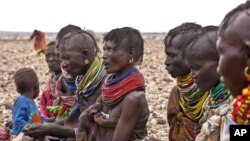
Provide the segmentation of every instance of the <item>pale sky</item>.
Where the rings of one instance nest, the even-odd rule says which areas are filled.
[[[130,26],[138,29],[142,32],[166,32],[170,29],[184,22],[195,22],[204,26],[207,25],[219,25],[226,13],[227,13],[233,8],[247,0],[0,0],[0,31],[24,31],[31,32],[35,29],[48,32],[57,32],[62,27],[68,24],[74,24],[86,29],[90,29],[99,32],[107,32],[114,28],[126,26]]]

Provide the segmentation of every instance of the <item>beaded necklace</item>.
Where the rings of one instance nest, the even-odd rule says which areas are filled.
[[[50,83],[50,93],[52,97],[53,95],[53,98],[56,98],[55,91],[56,84],[58,79],[61,75],[61,73],[53,73],[50,80],[51,80]]]
[[[67,89],[71,91],[75,91],[77,89],[77,85],[76,87],[75,83],[65,80],[67,79],[65,78],[62,79],[64,85]]]
[[[224,88],[221,82],[218,84],[210,90],[210,96],[208,104],[209,109],[210,108],[216,108],[223,104],[227,101],[230,96],[230,94],[227,89]]]
[[[202,106],[206,99],[209,93],[208,92],[202,93],[201,94],[191,75],[189,73],[189,75],[182,77],[177,78],[177,85],[178,89],[180,92],[180,98],[179,103],[184,113],[190,118],[194,120],[198,120],[202,115]]]
[[[232,114],[231,112],[232,116],[233,119],[236,123],[245,125],[249,124],[250,116],[250,85],[248,85],[246,89],[245,87],[242,91],[242,94],[237,96],[233,102],[233,109],[234,107]]]

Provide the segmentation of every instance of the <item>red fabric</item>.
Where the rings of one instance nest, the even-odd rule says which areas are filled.
[[[63,80],[62,81],[63,77],[62,75],[58,78],[55,88],[55,95],[56,99],[55,101],[57,102],[54,102],[54,106],[57,105],[64,105],[70,107],[72,107],[75,103],[76,99],[76,95],[69,96],[65,96],[67,95],[61,91],[62,87],[62,84],[61,84]]]
[[[53,115],[49,112],[47,108],[48,106],[52,106],[53,104],[53,96],[51,94],[51,85],[52,81],[53,80],[49,79],[45,88],[41,96],[40,103],[40,112],[43,117],[48,118],[52,117]]]
[[[10,139],[10,135],[8,131],[4,128],[1,128],[0,126],[0,140],[9,140]]]
[[[109,103],[112,103],[124,96],[133,90],[137,89],[144,86],[144,79],[142,74],[141,73],[138,73],[134,74],[113,85],[109,86],[108,87],[106,81],[103,83],[102,88],[102,92],[103,100]]]
[[[46,47],[46,44],[45,33],[38,31],[34,31],[32,35],[30,37],[32,40],[34,38],[35,39],[34,44],[34,49],[40,51],[44,51]]]

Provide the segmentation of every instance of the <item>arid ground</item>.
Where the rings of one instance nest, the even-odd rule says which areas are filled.
[[[164,61],[165,59],[164,48],[162,40],[163,40],[165,34],[144,34],[145,43],[144,54],[144,59],[143,64],[139,67],[141,71],[144,75],[146,82],[146,93],[149,106],[151,112],[148,124],[148,136],[145,140],[152,141],[157,139],[161,141],[167,141],[168,129],[166,114],[166,108],[168,101],[169,94],[171,89],[174,85],[174,81],[169,75],[165,69]],[[13,81],[13,76],[15,71],[23,67],[29,67],[34,68],[39,78],[40,86],[40,92],[44,88],[46,81],[50,74],[47,67],[44,56],[39,57],[33,49],[33,41],[28,40],[29,34],[7,33],[1,33],[0,36],[0,105],[7,103],[13,103],[14,100],[18,93],[16,93],[15,88]],[[0,106],[0,126],[4,126],[5,122],[11,119],[11,111],[8,107],[4,106]],[[55,34],[47,34],[47,42],[55,39]],[[102,44],[103,43],[99,42],[99,47],[102,48]],[[39,98],[36,100],[39,105]]]

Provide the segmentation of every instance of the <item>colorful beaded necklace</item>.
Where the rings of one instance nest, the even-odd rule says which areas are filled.
[[[62,79],[64,85],[67,89],[71,91],[75,91],[77,88],[77,87],[74,82],[72,82],[68,80],[65,80],[67,79],[63,77],[63,81]]]
[[[177,83],[178,89],[180,92],[180,98],[179,103],[184,113],[190,118],[194,120],[199,120],[202,115],[202,106],[206,99],[209,93],[208,92],[202,93],[201,94],[191,75],[189,74],[188,76],[182,77],[177,78]]]
[[[230,96],[230,94],[227,89],[224,88],[222,83],[221,82],[219,83],[214,87],[210,90],[210,94],[209,94],[210,96],[208,104],[209,109],[210,108],[216,108],[223,104],[227,101]]]
[[[245,125],[249,124],[250,116],[250,83],[247,87],[242,90],[242,94],[237,96],[233,102],[233,109],[234,107],[232,114],[231,112],[232,116],[233,119],[236,123]]]

